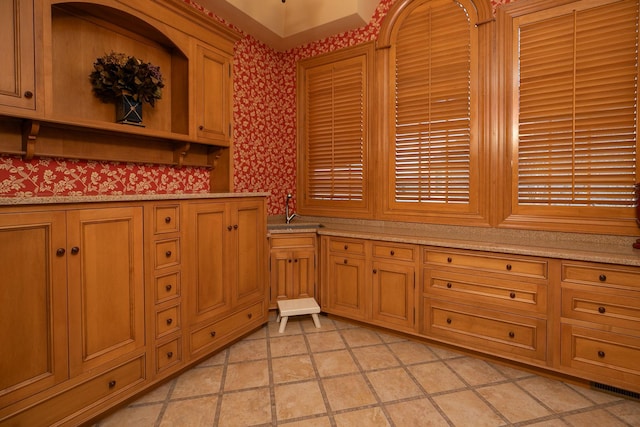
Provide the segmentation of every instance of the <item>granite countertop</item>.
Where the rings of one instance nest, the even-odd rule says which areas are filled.
[[[280,217],[271,217],[268,222],[269,234],[300,232],[315,232],[319,235],[367,239],[459,249],[466,249],[500,253],[535,256],[636,266],[640,266],[640,250],[631,247],[636,237],[523,230],[504,229],[483,227],[451,226],[340,219],[319,217],[298,217],[293,220],[290,228],[283,228],[284,219]],[[275,230],[273,224],[278,224]]]
[[[190,200],[205,199],[228,198],[257,197],[269,196],[269,193],[264,192],[262,193],[199,193],[177,194],[151,194],[129,195],[80,196],[62,196],[40,197],[0,197],[0,206],[21,205],[33,205],[79,203],[116,202],[149,201],[178,200]]]

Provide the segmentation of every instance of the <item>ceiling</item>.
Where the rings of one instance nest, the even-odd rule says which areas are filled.
[[[243,31],[277,50],[283,51],[336,34],[361,27],[368,24],[380,0],[287,0],[283,4],[282,0],[194,0],[199,4],[220,17],[233,24]]]

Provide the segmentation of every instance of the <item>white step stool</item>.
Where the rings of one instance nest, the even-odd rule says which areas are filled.
[[[302,298],[296,299],[282,300],[278,301],[278,310],[277,321],[280,322],[279,333],[284,333],[289,316],[311,314],[316,328],[320,328],[321,326],[319,320],[318,313],[320,313],[320,308],[314,298]]]

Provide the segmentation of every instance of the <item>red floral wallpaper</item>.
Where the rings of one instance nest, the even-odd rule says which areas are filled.
[[[367,26],[284,52],[277,52],[247,34],[236,43],[234,63],[234,168],[234,190],[238,192],[269,192],[268,215],[284,214],[284,197],[289,192],[293,193],[295,206],[296,178],[296,61],[377,38],[382,20],[395,0],[381,0],[370,22]],[[209,191],[208,172],[205,168],[174,168],[167,166],[39,158],[27,162],[15,157],[0,157],[0,197],[25,197],[77,195],[167,194],[205,192]],[[183,0],[214,19],[220,19],[199,5],[196,0]],[[494,7],[509,0],[491,0]]]

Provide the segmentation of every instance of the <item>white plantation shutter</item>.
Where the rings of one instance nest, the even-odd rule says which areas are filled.
[[[475,61],[473,57],[475,49],[472,33],[473,25],[468,11],[462,4],[448,0],[426,2],[410,12],[398,27],[393,45],[394,103],[394,126],[392,131],[393,155],[389,160],[391,185],[390,204],[396,209],[419,210],[418,205],[431,205],[425,209],[442,209],[452,205],[465,205],[461,208],[466,210],[472,196],[472,156],[477,144],[472,133],[473,120],[472,95],[475,75],[472,71]]]
[[[589,211],[589,208],[634,207],[634,185],[638,180],[637,172],[638,26],[638,1],[625,0],[588,8],[584,6],[561,7],[515,19],[514,70],[520,71],[512,89],[518,110],[514,159],[515,202],[519,213],[539,213],[543,207],[554,207],[553,213],[557,214],[567,207],[573,207],[572,215],[602,215],[602,211]]]

